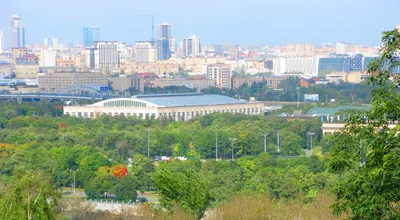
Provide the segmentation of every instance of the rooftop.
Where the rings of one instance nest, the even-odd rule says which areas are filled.
[[[140,95],[135,97],[138,99],[153,103],[159,106],[171,107],[176,106],[186,106],[207,105],[214,105],[231,104],[235,104],[246,103],[246,101],[241,101],[227,96],[217,95],[208,95],[201,93],[178,93],[174,94],[164,94],[144,95]]]
[[[236,104],[240,104],[247,103],[247,101],[239,100],[227,96],[217,95],[211,95],[200,93],[176,93],[174,94],[160,94],[142,95],[134,96],[130,98],[117,98],[104,100],[93,104],[91,106],[126,107],[169,107],[192,106],[204,106],[215,105]]]
[[[316,107],[311,109],[304,115],[313,115],[318,116],[325,115],[334,115],[341,110],[367,110],[370,108],[366,106],[339,106],[334,108],[330,108]]]

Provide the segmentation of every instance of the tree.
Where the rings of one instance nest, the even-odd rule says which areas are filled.
[[[395,30],[383,32],[381,54],[381,58],[371,61],[368,67],[369,75],[368,84],[376,87],[372,91],[372,107],[363,115],[355,115],[351,117],[343,133],[337,135],[336,141],[333,145],[330,152],[332,158],[329,164],[329,170],[341,175],[340,181],[332,190],[337,199],[332,206],[334,213],[338,215],[342,213],[351,211],[354,219],[394,219],[399,217],[400,187],[400,137],[398,133],[400,129],[399,125],[400,113],[400,93],[398,88],[400,81],[399,75],[394,74],[393,70],[400,67],[398,55],[400,48],[400,31]],[[390,128],[390,124],[398,125]],[[350,143],[344,140],[352,140]]]
[[[162,205],[170,209],[176,204],[177,204],[184,209],[196,215],[199,219],[203,216],[206,209],[210,201],[208,187],[205,180],[195,171],[191,169],[186,170],[183,172],[175,172],[170,169],[164,167],[156,170],[153,176],[153,180],[156,187],[159,191]]]
[[[117,178],[113,176],[109,175],[99,175],[101,176],[97,176],[86,183],[84,187],[85,194],[86,194],[88,198],[94,199],[98,199],[105,196],[106,197],[108,196],[104,194],[106,194],[111,193],[113,189],[117,182]]]
[[[61,192],[53,186],[51,179],[47,176],[40,172],[35,172],[28,170],[17,170],[11,181],[2,186],[0,184],[0,219],[18,220],[19,219],[59,219],[61,210],[60,204]]]
[[[127,175],[118,181],[118,182],[115,186],[113,190],[113,191],[119,200],[125,200],[123,201],[131,200],[135,201],[137,196],[137,191],[139,187],[139,185],[137,177],[133,175]]]

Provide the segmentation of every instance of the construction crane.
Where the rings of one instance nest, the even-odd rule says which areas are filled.
[[[154,42],[155,41],[154,34],[154,19],[155,15],[147,14],[145,15],[139,15],[142,16],[151,17],[152,25],[152,39],[150,39]]]

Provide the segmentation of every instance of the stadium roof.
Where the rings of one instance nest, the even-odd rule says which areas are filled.
[[[217,95],[210,95],[199,93],[182,93],[184,94],[155,95],[141,96],[137,96],[138,99],[153,103],[159,106],[171,107],[176,106],[185,106],[206,105],[212,105],[233,104],[237,104],[246,103],[246,101],[241,101],[227,96]]]
[[[134,96],[131,98],[120,98],[104,100],[93,104],[92,106],[99,106],[122,107],[168,107],[191,106],[219,105],[232,104],[240,104],[247,103],[247,101],[239,100],[227,96],[217,95],[211,95],[200,93],[177,93],[175,94],[162,94],[142,95]]]

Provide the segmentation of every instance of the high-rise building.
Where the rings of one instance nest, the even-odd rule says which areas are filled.
[[[231,66],[230,64],[213,64],[207,66],[207,71],[206,78],[209,79],[213,79],[215,82],[215,87],[222,88],[231,88],[231,79],[232,75]]]
[[[169,42],[170,44],[170,52],[172,53],[176,53],[176,39],[175,38],[171,38]]]
[[[337,42],[336,45],[336,54],[347,54],[349,51],[349,43],[347,42]]]
[[[3,33],[4,32],[0,31],[0,54],[3,53],[4,47],[4,42]]]
[[[157,59],[160,60],[166,60],[170,58],[171,56],[171,52],[170,48],[171,48],[170,42],[171,36],[171,25],[167,23],[162,23],[157,25],[157,39],[156,43],[157,47]]]
[[[25,29],[24,29],[21,16],[17,15],[13,15],[11,18],[10,38],[10,48],[24,48],[25,46]]]
[[[86,54],[87,56],[87,66],[91,68],[119,68],[120,66],[120,58],[118,48],[120,47],[119,44],[123,44],[123,43],[112,41],[98,41],[93,44],[91,48],[87,48]]]
[[[48,36],[44,38],[44,45],[50,47],[48,48],[56,47],[58,44],[58,39],[52,36]]]
[[[136,54],[135,55],[135,59],[137,63],[151,63],[156,62],[157,54],[156,49],[154,45],[154,42],[148,41],[137,41],[135,45],[135,50]]]
[[[100,40],[100,32],[99,27],[96,27],[92,26],[90,27],[84,27],[83,30],[83,41],[84,47],[91,47],[95,42]]]
[[[182,41],[182,53],[184,57],[189,56],[196,56],[200,55],[201,51],[201,48],[200,37],[194,35],[188,38],[184,38]]]

